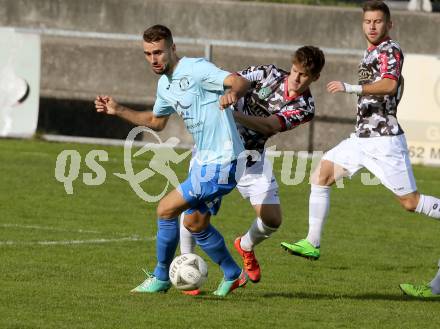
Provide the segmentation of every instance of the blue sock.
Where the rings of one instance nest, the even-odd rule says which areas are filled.
[[[240,276],[241,270],[234,260],[226,247],[224,240],[221,234],[210,224],[207,229],[201,232],[197,233],[192,233],[197,243],[206,254],[216,263],[220,266],[224,273],[224,277],[226,281],[234,280]]]
[[[179,241],[179,224],[177,218],[169,219],[165,219],[157,218],[158,227],[156,245],[157,264],[154,271],[154,276],[158,279],[164,281],[169,280],[169,267],[174,257],[175,252]]]

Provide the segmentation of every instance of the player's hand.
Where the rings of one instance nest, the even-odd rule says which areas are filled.
[[[95,105],[96,111],[99,112],[105,113],[109,115],[116,115],[119,110],[119,105],[117,102],[116,103],[112,97],[105,95],[98,95],[95,99],[94,103]]]
[[[233,105],[238,101],[238,97],[236,93],[234,92],[227,92],[227,93],[221,96],[219,100],[220,106],[220,107],[222,110],[227,108],[232,105]]]
[[[331,93],[345,92],[345,88],[343,82],[341,81],[332,81],[327,84],[327,91]]]

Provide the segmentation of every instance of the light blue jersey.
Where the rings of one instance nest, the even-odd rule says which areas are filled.
[[[223,81],[230,73],[220,69],[203,58],[189,58],[183,57],[179,61],[171,77],[164,75],[159,79],[156,100],[153,110],[155,116],[165,116],[177,112],[183,119],[186,127],[192,136],[197,149],[196,160],[201,164],[222,164],[235,160],[244,149],[243,145],[238,133],[231,111],[227,110],[223,111],[219,109],[219,98],[224,92]]]

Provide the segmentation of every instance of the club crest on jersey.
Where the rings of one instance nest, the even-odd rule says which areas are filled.
[[[368,68],[364,67],[360,67],[359,70],[359,83],[369,83],[373,79],[373,75],[371,71]]]
[[[180,88],[182,91],[186,91],[189,87],[190,84],[188,79],[185,77],[184,77],[180,79],[179,84]]]
[[[182,104],[181,104],[178,100],[174,106],[175,109],[178,113],[179,111],[179,109],[187,110],[188,109],[191,107],[191,104],[190,104],[186,106]]]
[[[258,95],[259,99],[263,100],[269,97],[272,92],[271,88],[269,87],[263,87],[265,88],[261,88],[258,92]]]

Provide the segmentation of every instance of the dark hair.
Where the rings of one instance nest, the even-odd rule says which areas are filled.
[[[157,42],[164,39],[170,47],[173,43],[173,38],[170,29],[165,26],[161,25],[154,25],[145,30],[143,34],[143,40],[148,43]]]
[[[383,1],[377,0],[371,0],[364,2],[364,3],[362,7],[364,13],[368,11],[380,11],[385,14],[386,22],[390,22],[391,20],[391,16],[389,8]]]
[[[325,57],[323,52],[318,47],[312,46],[303,46],[295,51],[292,58],[292,62],[301,64],[304,68],[310,75],[315,76],[319,74],[324,66],[325,62]]]

